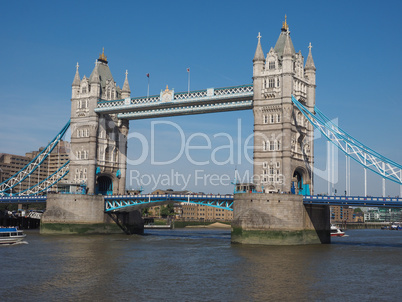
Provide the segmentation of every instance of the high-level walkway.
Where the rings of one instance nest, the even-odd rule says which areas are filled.
[[[253,103],[253,84],[221,88],[211,88],[203,90],[176,93],[172,90],[165,90],[165,95],[162,91],[160,95],[156,95],[144,97],[129,98],[120,100],[104,101],[106,100],[99,100],[95,112],[99,113],[108,114],[117,113],[118,119],[140,119],[191,114],[199,114],[226,111],[230,111],[252,109]]]

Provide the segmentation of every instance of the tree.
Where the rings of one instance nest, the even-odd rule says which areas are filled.
[[[166,206],[162,206],[160,213],[161,216],[164,217],[170,216],[174,215],[174,209],[173,205],[169,204]]]
[[[145,208],[143,209],[142,210],[142,216],[143,216],[147,217],[149,214],[149,208]]]

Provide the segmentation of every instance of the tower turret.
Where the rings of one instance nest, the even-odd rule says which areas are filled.
[[[93,71],[90,77],[91,95],[94,96],[100,97],[101,88],[100,75],[99,77],[98,66],[99,63],[98,60],[95,62],[95,66]]]
[[[121,97],[124,98],[128,98],[130,97],[130,93],[131,93],[129,84],[128,79],[128,72],[126,69],[125,78],[125,79],[122,90],[121,91]]]
[[[316,68],[313,59],[311,50],[312,46],[310,42],[308,47],[309,51],[308,56],[306,61],[305,70],[305,75],[308,81],[307,92],[307,105],[311,111],[314,110],[315,103],[315,99],[316,77]]]
[[[76,70],[76,71],[74,79],[72,85],[72,98],[74,98],[78,96],[79,95],[80,85],[80,78],[78,68],[79,70],[79,65],[77,61]]]
[[[261,93],[263,84],[263,80],[261,76],[264,68],[265,60],[264,54],[262,48],[260,38],[261,40],[261,36],[259,32],[258,35],[258,42],[257,46],[253,60],[253,83],[255,98],[261,98]]]

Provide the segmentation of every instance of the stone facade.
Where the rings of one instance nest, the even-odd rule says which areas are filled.
[[[313,150],[313,127],[292,103],[292,95],[310,110],[314,111],[315,99],[315,68],[311,52],[311,44],[309,48],[309,53],[305,64],[301,52],[296,53],[291,39],[288,25],[285,21],[275,46],[264,56],[261,44],[261,35],[258,36],[258,43],[253,62],[254,103],[253,107],[254,119],[254,182],[257,186],[257,190],[262,190],[266,192],[299,192],[305,194],[313,194],[312,175],[314,161]]]
[[[77,234],[100,233],[122,233],[121,229],[108,215],[104,213],[104,201],[103,196],[66,194],[56,194],[52,195],[49,195],[47,199],[46,210],[42,217],[40,231],[41,234]]]
[[[236,243],[251,244],[278,245],[292,245],[309,244],[330,243],[330,215],[329,206],[304,206],[301,195],[289,194],[263,193],[241,193],[235,194],[234,207],[234,215],[232,223],[232,242]]]
[[[71,142],[70,165],[69,182],[77,184],[86,183],[89,194],[123,194],[125,190],[126,169],[127,137],[129,126],[128,120],[119,120],[115,114],[98,114],[93,111],[97,106],[98,101],[106,101],[126,98],[130,98],[130,89],[127,78],[127,71],[123,89],[118,88],[111,74],[106,57],[103,52],[97,61],[89,79],[85,75],[81,80],[78,71],[78,64],[72,87],[71,110]]]

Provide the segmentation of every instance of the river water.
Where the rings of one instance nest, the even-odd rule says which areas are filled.
[[[402,231],[374,230],[348,230],[348,237],[334,238],[332,244],[304,246],[244,246],[230,243],[230,231],[226,230],[192,229],[146,230],[146,236],[106,235],[78,236],[39,235],[38,231],[28,231],[25,244],[9,246],[0,246],[0,301],[399,301],[402,295]]]

